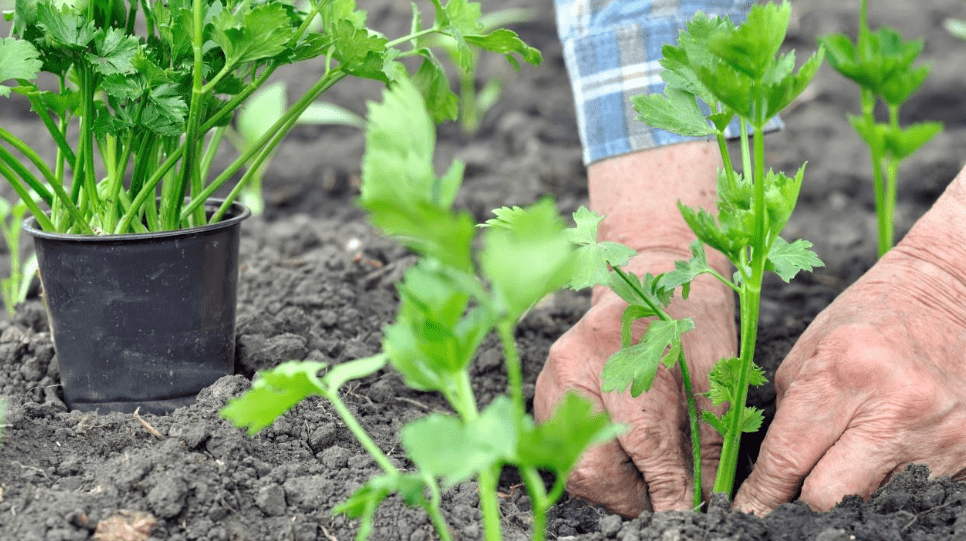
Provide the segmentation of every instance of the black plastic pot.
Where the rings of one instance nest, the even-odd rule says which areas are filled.
[[[233,373],[240,225],[251,213],[236,202],[220,223],[190,229],[145,234],[86,236],[49,233],[37,229],[35,220],[28,220],[24,228],[34,238],[40,275],[67,405],[74,410],[91,411],[149,412],[163,414],[192,403],[198,392],[224,375]],[[205,204],[209,213],[213,212],[221,202],[212,199]]]

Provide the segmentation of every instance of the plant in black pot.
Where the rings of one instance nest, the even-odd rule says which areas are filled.
[[[167,412],[191,402],[199,390],[233,369],[239,226],[250,213],[234,200],[309,105],[341,79],[352,76],[390,83],[415,69],[414,77],[437,121],[456,117],[457,103],[439,61],[423,41],[436,33],[451,36],[460,44],[459,67],[470,70],[474,48],[502,53],[516,67],[519,58],[537,64],[541,55],[507,29],[483,32],[480,5],[462,0],[432,0],[433,22],[425,25],[415,4],[410,34],[393,40],[366,27],[366,13],[356,9],[355,0],[319,0],[297,5],[284,1],[220,0],[170,0],[163,2],[132,0],[17,0],[15,10],[4,13],[13,35],[0,39],[0,96],[24,95],[49,134],[55,157],[47,159],[0,125],[0,173],[33,214],[26,227],[35,240],[43,288],[67,403],[74,409]],[[238,107],[282,65],[317,59],[321,76],[256,143],[226,167],[214,170],[214,156]]]

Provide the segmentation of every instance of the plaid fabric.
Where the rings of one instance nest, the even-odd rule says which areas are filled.
[[[742,22],[754,1],[750,0],[555,0],[558,29],[563,46],[565,62],[571,79],[581,140],[584,148],[584,163],[588,164],[612,156],[694,139],[652,128],[635,119],[637,115],[630,102],[630,97],[644,93],[663,92],[664,83],[660,76],[661,48],[666,43],[676,43],[679,31],[697,10],[710,15],[728,16],[736,24]],[[768,125],[772,130],[782,124],[776,118]],[[737,130],[729,129],[729,135]]]

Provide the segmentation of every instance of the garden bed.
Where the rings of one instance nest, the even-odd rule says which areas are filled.
[[[379,469],[320,398],[303,402],[272,427],[251,440],[217,415],[227,399],[248,388],[253,372],[296,358],[334,363],[378,353],[382,327],[393,320],[397,299],[393,284],[416,258],[393,242],[376,235],[354,205],[364,138],[352,128],[306,127],[295,131],[280,149],[266,176],[267,213],[243,225],[236,373],[203,391],[196,404],[164,417],[68,412],[58,388],[56,361],[41,302],[35,290],[13,319],[0,319],[0,393],[10,404],[0,455],[0,540],[81,540],[91,538],[98,523],[129,510],[126,520],[153,527],[152,540],[345,540],[354,537],[355,524],[329,511]],[[843,115],[858,110],[857,91],[826,66],[785,118],[787,129],[769,136],[771,165],[789,171],[809,161],[799,206],[788,227],[788,238],[809,238],[827,266],[786,285],[770,279],[763,303],[759,350],[770,379],[785,353],[817,312],[874,263],[876,247],[873,198],[867,152]],[[505,92],[476,135],[465,135],[453,124],[441,128],[438,155],[441,165],[455,157],[467,162],[466,182],[456,203],[483,221],[496,206],[527,204],[549,193],[567,215],[586,202],[586,184],[570,91],[555,30],[552,2],[485,1],[486,11],[518,6],[533,9],[533,20],[515,27],[524,39],[544,52],[544,64],[515,74],[500,57],[483,58],[482,76],[507,78]],[[603,539],[937,539],[966,537],[966,484],[927,479],[927,471],[916,469],[896,477],[868,503],[853,497],[828,513],[816,514],[799,502],[784,506],[764,520],[712,506],[710,513],[648,513],[629,521],[566,497],[551,513],[550,538]],[[900,176],[897,230],[901,236],[932,203],[966,159],[966,44],[947,35],[939,23],[947,16],[966,18],[966,4],[953,0],[923,4],[889,0],[872,5],[871,25],[890,24],[907,36],[926,38],[924,60],[934,64],[933,75],[905,108],[903,121],[943,120],[947,129],[908,162]],[[348,388],[345,399],[390,458],[404,463],[395,433],[406,421],[446,407],[439,397],[406,389],[398,375],[387,369]],[[589,293],[562,292],[534,309],[518,327],[527,399],[551,344],[588,309]],[[815,36],[856,28],[858,2],[794,1],[789,43],[803,59],[815,48]],[[373,539],[417,540],[435,537],[424,514],[391,497],[378,514]],[[483,539],[475,485],[468,482],[444,493],[443,509],[458,539]],[[507,387],[496,337],[486,340],[472,372],[475,393],[485,404]],[[528,501],[514,472],[504,471],[500,486],[506,538],[523,539],[528,531]],[[374,28],[387,31],[408,21],[408,4],[389,0],[360,0]],[[0,124],[29,141],[42,129],[20,101],[0,106]],[[367,99],[378,99],[380,86],[346,81],[326,97],[362,114]],[[304,68],[283,73],[293,94],[314,82]],[[752,392],[752,401],[772,415],[775,390],[769,385]],[[750,435],[745,462],[752,463],[761,436]]]

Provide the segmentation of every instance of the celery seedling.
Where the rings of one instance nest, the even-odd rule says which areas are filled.
[[[370,530],[375,510],[384,498],[397,492],[409,503],[424,506],[443,540],[450,536],[439,512],[439,483],[445,488],[473,477],[478,481],[486,540],[501,538],[501,523],[496,489],[500,470],[505,464],[518,468],[533,503],[532,539],[543,539],[547,510],[563,494],[566,479],[584,449],[617,434],[605,415],[593,412],[590,403],[574,394],[566,396],[547,423],[537,426],[525,411],[521,365],[513,331],[519,318],[541,297],[567,284],[580,286],[606,274],[606,260],[622,265],[630,255],[614,247],[576,246],[549,199],[525,209],[502,209],[482,232],[482,247],[474,258],[473,247],[477,231],[468,212],[451,210],[462,177],[463,165],[456,162],[441,178],[433,172],[434,124],[415,86],[402,78],[386,92],[383,104],[370,104],[360,201],[375,226],[399,239],[422,257],[398,285],[400,304],[396,321],[385,329],[382,355],[337,366],[320,378],[316,373],[327,368],[319,363],[288,363],[261,374],[250,392],[229,403],[221,413],[254,434],[306,396],[319,395],[329,400],[361,443],[383,468],[384,474],[372,479],[335,510],[362,520],[358,537],[363,539]],[[407,423],[400,432],[401,443],[416,471],[403,473],[394,468],[340,403],[337,388],[348,379],[362,377],[381,368],[388,361],[410,388],[444,395],[456,415],[435,414]],[[509,392],[480,410],[469,379],[469,365],[484,338],[496,330],[504,350]],[[538,471],[551,471],[556,479],[548,492]],[[519,265],[524,260],[540,261],[540,265]],[[578,269],[577,260],[588,266]]]
[[[25,300],[32,280],[37,269],[37,259],[35,254],[31,254],[25,262],[21,261],[20,244],[24,214],[28,211],[27,205],[21,201],[13,205],[4,199],[0,199],[0,230],[10,255],[10,275],[0,281],[0,291],[2,291],[3,302],[7,312],[11,317],[15,315],[15,308],[17,304]]]
[[[938,122],[921,122],[902,128],[899,124],[899,108],[924,82],[930,71],[930,66],[913,66],[923,47],[923,40],[904,41],[897,31],[885,26],[874,32],[868,27],[867,0],[861,0],[858,38],[854,43],[845,34],[834,34],[821,37],[819,41],[826,50],[830,65],[842,75],[858,84],[861,92],[862,116],[849,115],[849,121],[869,148],[873,173],[878,230],[878,256],[884,255],[894,245],[894,221],[898,170],[901,163],[942,130],[942,124]],[[886,122],[876,121],[875,108],[880,101],[885,104],[889,116]]]
[[[487,79],[478,91],[476,77],[477,55],[474,55],[467,69],[462,68],[458,70],[457,77],[459,96],[459,106],[458,121],[464,133],[473,134],[478,130],[485,114],[498,101],[504,85],[500,78],[494,77]],[[484,30],[489,30],[527,21],[532,17],[528,9],[508,9],[490,13],[481,18]],[[457,42],[448,36],[437,35],[427,37],[424,41],[426,46],[439,48],[451,58],[454,64],[459,65],[459,52]]]
[[[678,44],[663,46],[662,77],[667,84],[665,94],[637,96],[632,100],[641,120],[652,126],[688,136],[715,136],[725,164],[718,177],[717,216],[679,204],[680,212],[697,237],[690,261],[676,263],[676,270],[657,276],[645,276],[643,281],[616,268],[610,286],[630,303],[623,317],[624,348],[610,359],[603,372],[604,390],[623,391],[629,387],[633,396],[648,390],[660,364],[681,366],[683,376],[687,368],[681,353],[681,335],[694,327],[689,320],[675,321],[663,310],[678,287],[686,298],[691,280],[708,273],[738,293],[741,325],[739,357],[719,361],[711,372],[709,397],[714,405],[730,404],[721,417],[706,411],[701,418],[723,435],[724,443],[713,492],[732,493],[741,433],[757,431],[763,418],[759,410],[745,406],[749,385],[760,385],[765,379],[753,360],[764,271],[776,272],[786,282],[800,271],[822,265],[806,240],[787,242],[779,236],[795,205],[804,173],[804,166],[792,177],[765,168],[764,133],[765,124],[787,106],[808,86],[823,58],[820,50],[795,71],[795,52],[779,55],[790,18],[790,4],[753,5],[746,21],[737,27],[727,18],[710,18],[698,12],[680,34]],[[741,172],[734,169],[725,138],[725,130],[736,116],[741,136]],[[731,279],[708,267],[705,248],[717,249],[737,268]],[[637,318],[657,317],[639,343],[631,344],[629,324]],[[697,414],[688,388],[695,469],[700,467]],[[695,474],[695,507],[701,503],[700,473]],[[749,128],[753,134],[754,149],[749,142]]]

